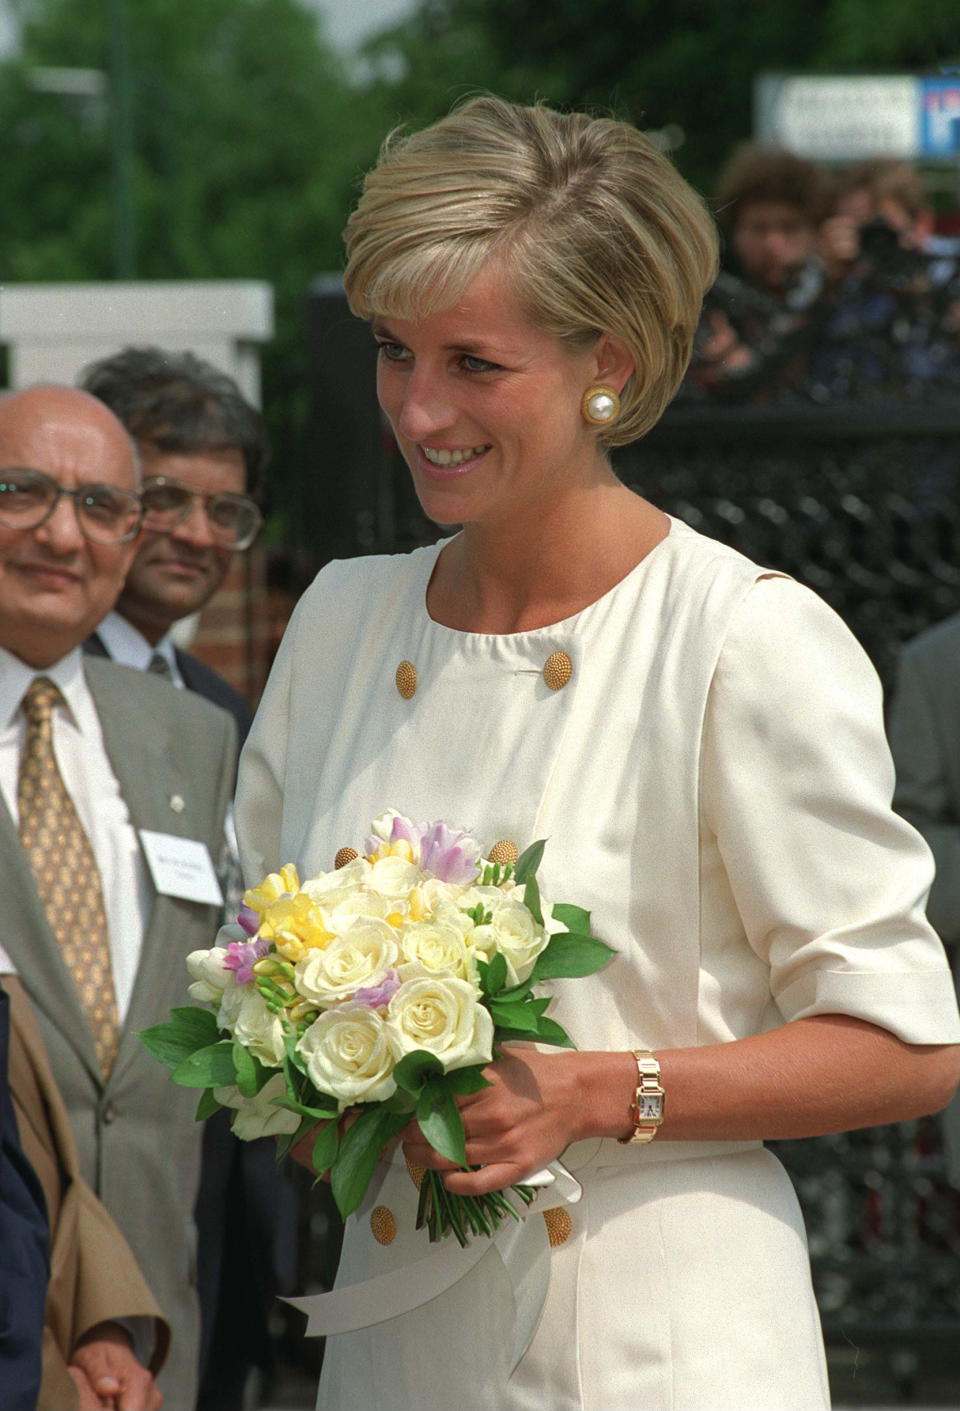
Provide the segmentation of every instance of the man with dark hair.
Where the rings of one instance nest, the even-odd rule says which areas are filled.
[[[799,376],[816,312],[820,309],[825,291],[825,271],[817,252],[818,229],[828,209],[830,181],[817,165],[790,152],[746,143],[737,148],[719,176],[714,205],[725,238],[724,269],[707,296],[687,388],[754,400],[769,400]]]
[[[249,706],[237,690],[193,655],[174,647],[168,634],[176,622],[200,611],[221,585],[234,556],[253,542],[263,520],[257,501],[270,451],[262,419],[230,377],[189,352],[171,353],[152,347],[129,347],[84,369],[79,385],[110,407],[133,437],[142,458],[145,533],[115,609],[99,627],[88,649],[134,667],[153,670],[204,696],[234,714],[241,744],[252,720]]]
[[[728,265],[733,272],[774,299],[785,299],[814,257],[819,226],[828,211],[830,188],[826,175],[813,163],[788,151],[744,144],[737,148],[719,177],[715,199],[718,220],[726,236],[729,249]]]

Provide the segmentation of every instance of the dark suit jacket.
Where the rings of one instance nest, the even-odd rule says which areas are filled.
[[[10,1087],[24,1150],[43,1187],[50,1227],[51,1269],[43,1334],[42,1380],[36,1411],[70,1411],[79,1404],[76,1389],[67,1369],[71,1353],[81,1337],[102,1322],[134,1317],[155,1319],[151,1369],[155,1374],[163,1364],[169,1343],[168,1328],[120,1230],[80,1174],[75,1141],[30,1004],[18,976],[0,976],[0,996],[10,1004]]]
[[[0,1387],[4,1411],[35,1411],[41,1376],[41,1353],[48,1272],[47,1222],[40,1185],[21,1148],[8,1081],[9,1007],[6,994],[0,992]]]
[[[139,1041],[138,1031],[165,1019],[172,1007],[188,1002],[185,957],[191,950],[212,946],[221,919],[219,907],[152,893],[136,980],[114,1067],[105,1083],[86,1018],[41,903],[14,821],[0,804],[0,850],[4,858],[4,944],[31,999],[59,1090],[67,1107],[79,1154],[80,1171],[122,1230],[174,1331],[170,1356],[158,1382],[171,1408],[191,1408],[196,1386],[199,1333],[193,1209],[198,1188],[201,1132],[193,1119],[197,1094],[175,1086]],[[107,753],[134,826],[204,842],[215,858],[222,844],[225,810],[232,783],[236,748],[230,717],[189,692],[176,690],[149,674],[88,657],[84,670],[99,717]]]

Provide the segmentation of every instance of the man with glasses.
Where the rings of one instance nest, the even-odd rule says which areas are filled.
[[[189,352],[173,353],[153,347],[130,347],[85,368],[79,384],[111,408],[136,442],[143,462],[144,533],[115,609],[99,627],[87,648],[138,669],[150,669],[212,700],[235,716],[241,745],[252,720],[248,703],[224,678],[189,653],[174,647],[169,634],[175,623],[200,611],[221,585],[235,553],[251,546],[263,521],[256,499],[269,454],[263,421],[231,378]]]
[[[4,948],[30,999],[79,1150],[79,1171],[121,1228],[173,1331],[172,1351],[159,1383],[173,1409],[193,1405],[199,1335],[193,1252],[201,1138],[189,1092],[175,1088],[137,1037],[186,998],[185,954],[209,945],[221,915],[212,859],[219,850],[234,769],[235,730],[227,714],[188,692],[176,692],[153,676],[83,656],[81,643],[113,605],[137,549],[141,518],[136,451],[118,419],[96,399],[75,389],[47,385],[0,398],[0,845],[4,862]],[[68,1274],[62,1267],[52,1286],[48,1315],[60,1329],[74,1317]],[[102,1262],[119,1282],[119,1263],[96,1231],[80,1257]],[[118,1406],[148,1404],[123,1389],[115,1397]]]

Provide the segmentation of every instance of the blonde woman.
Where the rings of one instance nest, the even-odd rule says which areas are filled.
[[[786,1175],[761,1142],[898,1120],[943,1106],[957,1082],[959,1025],[950,973],[921,909],[931,870],[924,844],[888,808],[892,782],[875,675],[843,626],[811,592],[678,524],[616,480],[606,450],[645,434],[677,389],[716,258],[713,225],[698,197],[639,133],[617,122],[477,98],[423,133],[388,142],[347,227],[346,291],[379,345],[379,395],[428,516],[462,529],[437,547],[328,565],[299,606],[282,646],[241,770],[238,824],[250,878],[292,859],[306,874],[324,867],[388,805],[418,819],[444,818],[484,840],[549,838],[541,885],[592,909],[595,931],[619,953],[597,977],[554,985],[555,1013],[579,1045],[575,1054],[515,1047],[487,1070],[493,1085],[462,1102],[471,1171],[454,1171],[411,1129],[404,1147],[412,1162],[445,1170],[448,1189],[468,1194],[506,1186],[559,1157],[583,1191],[549,1226],[535,1215],[515,1242],[464,1255],[464,1274],[437,1296],[424,1234],[413,1229],[416,1192],[399,1153],[383,1165],[360,1212],[349,1220],[339,1281],[359,1312],[328,1344],[318,1406],[406,1411],[632,1411],[815,1408],[829,1401],[800,1213]],[[377,1276],[400,1269],[403,1313],[377,1302]]]

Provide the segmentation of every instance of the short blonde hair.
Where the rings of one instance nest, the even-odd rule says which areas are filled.
[[[345,286],[351,309],[360,317],[421,318],[453,304],[490,258],[500,259],[532,322],[580,351],[605,332],[620,338],[632,352],[637,367],[623,391],[621,417],[599,435],[604,445],[623,445],[643,435],[655,424],[674,395],[688,363],[704,294],[716,274],[717,244],[714,223],[701,199],[648,139],[627,124],[583,114],[561,114],[544,106],[522,107],[486,95],[468,101],[419,134],[388,137],[347,225]]]

